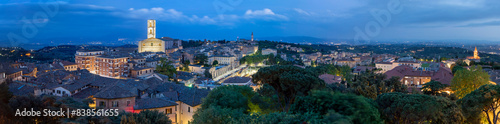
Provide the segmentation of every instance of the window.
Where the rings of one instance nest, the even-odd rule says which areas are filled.
[[[166,114],[172,114],[172,108],[167,108],[165,111]]]
[[[118,101],[113,101],[113,105],[111,106],[115,107],[119,107]]]
[[[61,94],[61,91],[59,90],[57,90],[57,94]]]
[[[106,107],[106,105],[104,101],[101,101],[99,105],[101,107]]]
[[[129,101],[127,101],[127,106],[130,106],[131,102]]]
[[[151,46],[153,46],[153,43],[151,43]]]
[[[145,43],[143,43],[143,46],[145,46]]]
[[[187,111],[190,112],[190,108],[189,106]]]

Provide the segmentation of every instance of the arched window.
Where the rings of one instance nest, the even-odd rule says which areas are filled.
[[[151,46],[153,46],[153,43],[151,43]]]
[[[145,46],[145,43],[143,43],[143,46]]]

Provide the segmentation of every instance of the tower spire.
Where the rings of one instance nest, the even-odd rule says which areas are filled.
[[[251,41],[254,41],[254,36],[252,31],[251,37]]]
[[[148,22],[148,26],[147,28],[148,32],[147,36],[148,40],[150,38],[156,38],[156,21],[152,19],[151,19],[146,22]]]

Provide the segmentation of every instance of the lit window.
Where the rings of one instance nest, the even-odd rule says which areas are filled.
[[[119,107],[118,101],[113,101],[113,107]]]
[[[106,107],[106,105],[104,101],[101,101],[99,105],[99,106],[104,107]]]
[[[168,114],[172,114],[173,112],[172,113],[172,108],[169,108],[165,110],[165,113]]]

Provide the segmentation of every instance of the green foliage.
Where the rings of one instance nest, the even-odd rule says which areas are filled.
[[[217,60],[214,60],[212,64],[213,66],[217,66],[219,64]]]
[[[9,89],[8,84],[12,81],[8,80],[10,81],[4,82],[1,84],[0,85],[0,123],[19,123],[21,122],[16,122],[16,120],[11,120],[11,119],[13,116],[12,111],[9,105],[9,100],[13,97],[12,93],[7,89]]]
[[[489,84],[490,78],[490,77],[487,72],[483,71],[481,66],[471,66],[469,70],[460,70],[455,73],[453,78],[451,82],[451,88],[455,93],[458,98],[461,98],[483,85]]]
[[[167,58],[162,58],[160,61],[159,65],[157,65],[156,70],[156,72],[162,74],[167,75],[171,80],[173,76],[175,74],[177,74],[176,68],[172,65],[173,62],[166,59]]]
[[[183,65],[183,66],[181,70],[184,71],[189,72],[190,71],[189,68],[190,62],[191,64],[190,60],[186,60],[182,63]]]
[[[203,65],[207,63],[208,61],[208,57],[204,54],[197,54],[194,59],[195,63],[199,65]]]
[[[461,106],[468,123],[481,123],[482,119],[486,118],[490,124],[497,123],[500,121],[499,119],[500,103],[500,86],[488,84],[489,85],[484,85],[468,94],[466,96],[456,102]]]
[[[404,85],[399,81],[399,77],[392,77],[387,80],[384,79],[386,79],[386,75],[381,74],[372,72],[367,72],[361,74],[356,77],[353,83],[349,84],[348,85],[348,92],[354,93],[355,94],[364,96],[368,98],[376,99],[378,94],[379,95],[383,93],[394,92],[406,92],[407,87]]]
[[[248,116],[248,115],[238,119],[234,119],[231,123],[238,124],[292,124],[311,123],[332,123],[333,121],[331,122],[323,121],[315,114],[310,113],[298,114],[294,114],[282,112],[275,112],[277,113],[273,113],[262,115],[254,115]]]
[[[296,96],[306,96],[310,90],[319,89],[325,88],[325,84],[323,80],[319,79],[317,75],[314,72],[294,66],[287,65],[281,66],[277,66],[273,66],[262,68],[255,74],[251,77],[253,77],[252,81],[257,84],[261,85],[266,84],[274,88],[278,97],[278,100],[280,104],[280,108],[284,111],[288,111],[289,106],[294,102]]]
[[[212,74],[210,73],[208,67],[206,70],[205,68],[204,75],[206,77],[212,79]]]
[[[461,70],[465,70],[464,69],[462,66],[456,65],[452,67],[452,72],[454,75],[457,71]]]
[[[188,123],[193,124],[231,124],[233,120],[237,120],[244,117],[245,116],[247,116],[242,109],[237,109],[225,108],[218,106],[211,106],[211,107],[204,109],[198,109],[193,116],[193,120]]]
[[[256,55],[252,55],[246,56],[240,59],[240,64],[256,64],[261,62],[265,60],[270,58],[274,58],[275,60],[274,56],[275,57],[274,55],[268,55],[254,54]]]
[[[201,109],[206,109],[211,107],[218,106],[222,108],[239,109],[243,110],[246,114],[250,112],[250,109],[249,104],[251,103],[250,99],[256,95],[256,94],[253,90],[253,89],[247,86],[246,86],[227,85],[216,88],[207,95],[204,100]]]
[[[444,97],[443,97],[415,94],[391,93],[384,93],[377,97],[376,101],[379,106],[379,110],[386,121],[386,123],[392,124],[397,123],[434,123],[438,124],[445,123],[463,123],[465,119],[460,109],[456,103]]]
[[[160,112],[156,110],[152,111],[150,110],[144,110],[146,111],[142,111],[139,113],[128,113],[124,115],[122,115],[120,124],[170,124],[172,123],[168,116],[167,117],[165,113]]]
[[[326,69],[326,71],[325,73],[333,75],[341,76],[343,81],[346,81],[348,83],[352,83],[352,81],[353,77],[354,77],[352,73],[352,69],[348,66],[342,66],[330,64],[326,65],[318,66],[318,67]]]
[[[442,90],[449,86],[445,84],[442,84],[442,83],[438,81],[433,81],[433,80],[424,84],[423,85],[422,89],[423,89],[424,94],[431,95],[438,95],[440,90]]]
[[[372,100],[359,96],[348,94],[337,93],[326,91],[312,91],[310,95],[301,97],[298,97],[294,104],[293,104],[289,112],[296,113],[305,113],[309,112],[316,113],[322,116],[326,115],[330,119],[335,118],[339,118],[344,119],[343,121],[347,122],[351,122],[359,124],[366,123],[382,123],[384,122],[380,119],[380,115],[375,105]]]

